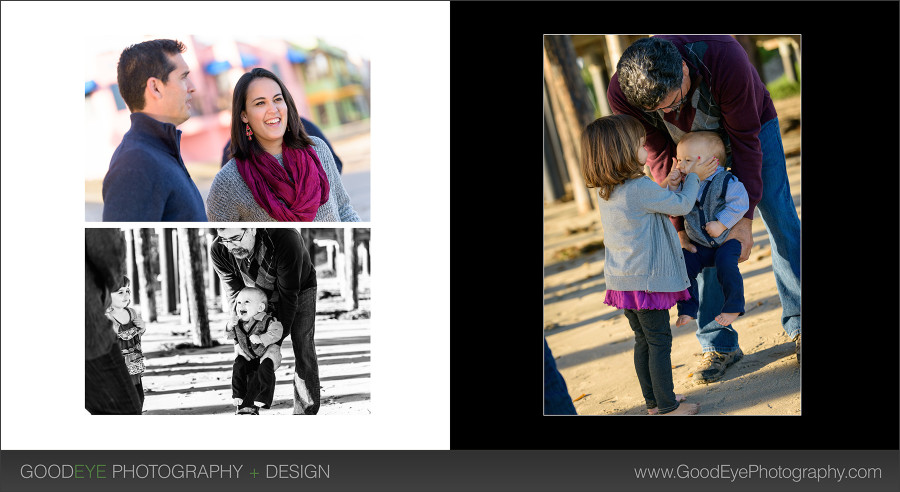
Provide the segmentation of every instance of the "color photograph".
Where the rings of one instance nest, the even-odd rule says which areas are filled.
[[[544,415],[801,415],[800,197],[801,189],[800,35],[545,35],[544,40]]]
[[[370,61],[358,50],[368,51],[357,41],[330,42],[327,37],[310,33],[289,38],[192,34],[88,37],[85,44],[85,220],[89,222],[208,222],[350,222],[369,221],[369,173]]]

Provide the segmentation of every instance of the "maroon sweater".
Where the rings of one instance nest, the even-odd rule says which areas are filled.
[[[712,95],[722,112],[720,123],[729,136],[732,152],[732,172],[744,185],[748,193],[750,206],[744,217],[751,219],[762,194],[763,185],[761,177],[762,154],[760,141],[758,137],[762,124],[777,116],[770,96],[742,46],[732,36],[657,36],[672,42],[677,48],[688,66],[692,85],[680,113],[673,111],[665,114],[664,120],[685,132],[691,131],[696,111],[690,104],[699,86],[700,75],[704,77]],[[655,181],[662,182],[671,169],[672,157],[676,156],[676,146],[668,132],[659,130],[644,119],[642,110],[629,104],[621,90],[616,72],[609,83],[608,100],[614,113],[632,115],[642,121],[647,132],[645,148],[648,152],[647,164]],[[706,67],[697,67],[690,60],[684,45],[702,40],[708,47],[701,61]],[[677,230],[683,230],[683,219],[679,217],[673,221]]]

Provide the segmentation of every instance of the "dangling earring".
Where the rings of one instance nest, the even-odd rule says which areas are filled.
[[[248,141],[252,140],[252,137],[253,133],[249,123],[246,126],[246,134],[248,138]]]

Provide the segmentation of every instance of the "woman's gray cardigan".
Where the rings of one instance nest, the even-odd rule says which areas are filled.
[[[235,159],[233,157],[214,177],[207,199],[207,216],[209,221],[248,222],[272,222],[276,221],[259,205],[238,171]],[[314,135],[310,137],[314,143],[313,147],[319,158],[328,178],[330,190],[327,202],[321,205],[314,219],[315,222],[359,222],[360,218],[351,205],[349,197],[344,188],[332,154],[325,142]],[[284,166],[279,155],[278,162]]]
[[[699,180],[697,174],[691,173],[686,178],[681,192],[672,192],[654,182],[647,176],[629,180],[613,189],[609,200],[599,199],[599,204],[606,258],[604,272],[607,289],[621,291],[680,292],[690,286],[680,243],[674,227],[669,219],[669,215],[682,216],[690,212],[696,201],[699,188]]]

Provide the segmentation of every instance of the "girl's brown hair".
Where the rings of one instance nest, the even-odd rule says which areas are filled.
[[[592,188],[598,188],[601,199],[608,200],[614,187],[623,183],[627,180],[643,176],[643,164],[639,162],[637,155],[641,144],[641,140],[646,134],[644,127],[637,119],[629,115],[613,115],[600,118],[589,124],[583,132],[581,141],[582,149],[581,169],[586,185]]]

